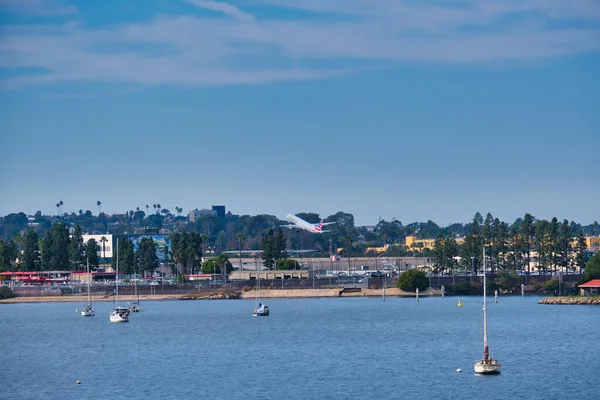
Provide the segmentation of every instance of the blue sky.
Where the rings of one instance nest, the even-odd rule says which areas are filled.
[[[430,219],[442,225],[470,221],[475,212],[488,212],[509,222],[529,211],[538,218],[564,218],[587,224],[599,219],[600,79],[600,6],[596,0],[452,0],[448,1],[336,0],[242,0],[227,2],[192,0],[92,0],[82,1],[0,0],[0,216],[15,211],[55,213],[55,204],[62,199],[64,211],[96,210],[96,200],[102,201],[105,213],[120,212],[157,203],[172,210],[178,205],[186,210],[223,204],[235,214],[272,214],[284,219],[286,213],[315,212],[324,217],[339,211],[353,213],[357,224],[375,224],[379,217],[389,220],[395,217],[405,223]]]

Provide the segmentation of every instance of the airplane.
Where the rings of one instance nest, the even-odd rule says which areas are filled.
[[[286,219],[294,225],[280,225],[284,227],[291,229],[302,229],[314,233],[320,233],[331,232],[328,230],[322,230],[322,226],[333,224],[337,222],[332,222],[324,223],[322,219],[319,224],[313,224],[306,221],[296,216],[297,215],[287,214]]]

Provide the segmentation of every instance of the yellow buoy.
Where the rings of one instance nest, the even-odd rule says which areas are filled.
[[[81,381],[78,380],[77,382],[76,380],[76,384],[81,384]]]
[[[78,310],[76,307],[76,312],[77,314]]]
[[[460,301],[458,301],[458,306],[461,307],[462,306],[462,302]]]

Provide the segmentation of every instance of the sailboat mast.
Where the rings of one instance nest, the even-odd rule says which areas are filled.
[[[486,268],[487,268],[486,264],[485,245],[483,248],[483,305],[483,312],[484,322],[483,326],[484,340],[484,352],[487,348],[487,313],[486,290]]]
[[[91,275],[89,269],[89,258],[87,258],[87,263],[86,261],[87,268],[86,266],[88,278],[87,286],[88,296],[88,305],[92,304],[91,303],[90,283],[91,279]]]
[[[118,285],[119,259],[119,255],[118,251],[119,247],[119,241],[117,237],[117,241],[116,262],[116,275],[115,279],[116,289],[116,301],[118,306],[118,291],[119,283]]]

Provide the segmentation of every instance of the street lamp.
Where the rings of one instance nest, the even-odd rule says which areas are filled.
[[[471,277],[471,281],[473,281],[475,272],[475,265],[474,263],[475,257],[472,256],[471,258],[472,264]]]

